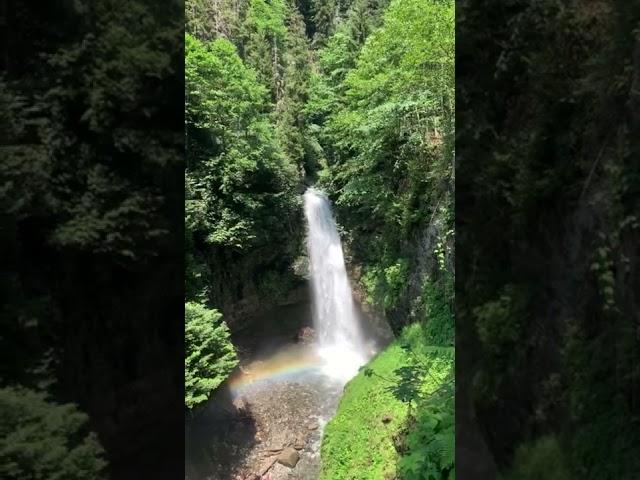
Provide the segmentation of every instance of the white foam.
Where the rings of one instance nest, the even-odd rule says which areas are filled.
[[[344,384],[354,377],[358,372],[359,368],[366,363],[367,359],[361,352],[355,351],[348,345],[332,344],[334,345],[319,346],[318,353],[322,360],[321,366],[320,366],[322,373],[331,379],[340,383]]]

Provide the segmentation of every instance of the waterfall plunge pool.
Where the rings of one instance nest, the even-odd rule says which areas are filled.
[[[188,423],[186,430],[186,456],[185,477],[190,480],[239,480],[264,478],[271,480],[316,480],[320,471],[320,445],[324,426],[335,413],[344,386],[390,337],[374,333],[370,320],[354,300],[345,265],[342,247],[329,201],[323,193],[309,188],[304,196],[310,270],[310,299],[263,312],[249,323],[258,327],[233,340],[239,348],[241,362],[236,371]],[[273,460],[286,447],[294,448],[300,457],[293,469]],[[302,327],[313,327],[314,339],[310,342],[297,342],[293,339]]]

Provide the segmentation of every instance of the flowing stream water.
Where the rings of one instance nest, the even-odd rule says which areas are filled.
[[[267,312],[253,324],[265,326],[268,331],[254,330],[254,343],[250,348],[251,354],[241,359],[241,367],[212,398],[201,412],[187,433],[187,465],[185,475],[189,480],[284,479],[317,480],[320,469],[320,445],[324,426],[335,413],[344,386],[375,353],[383,339],[375,334],[359,306],[354,300],[345,264],[342,246],[329,199],[321,191],[311,188],[304,193],[304,210],[307,223],[307,246],[309,261],[310,300]],[[273,325],[294,325],[294,330],[313,325],[313,341],[296,341],[290,336],[275,335]],[[300,460],[291,468],[274,461],[280,451],[287,447],[296,448]]]

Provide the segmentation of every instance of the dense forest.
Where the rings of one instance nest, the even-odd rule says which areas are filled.
[[[0,184],[2,269],[0,284],[0,477],[7,479],[63,478],[67,479],[136,478],[181,475],[181,455],[162,439],[182,430],[182,367],[174,359],[182,356],[182,285],[174,279],[182,277],[183,126],[182,4],[170,1],[161,11],[148,1],[120,2],[115,0],[76,2],[63,0],[52,2],[4,1],[0,9],[1,44],[0,105]]]
[[[205,435],[235,438],[228,424],[203,421],[252,353],[242,341],[286,322],[285,314],[262,318],[257,313],[297,302],[311,281],[303,194],[312,187],[326,194],[336,219],[353,295],[365,315],[394,333],[338,392],[339,402],[326,425],[301,419],[309,432],[320,431],[321,470],[311,476],[287,466],[280,477],[252,473],[241,478],[355,479],[622,480],[637,478],[640,467],[640,221],[640,3],[625,0],[191,0],[157,3],[149,0],[5,0],[0,3],[0,398],[0,477],[7,480],[192,478],[179,444],[185,431],[201,422]],[[205,437],[206,467],[244,451],[232,442],[213,444]],[[256,424],[242,415],[234,425],[258,438]],[[231,406],[246,415],[248,407],[239,396]],[[273,390],[272,407],[290,401]]]
[[[457,453],[460,478],[553,479],[636,479],[640,465],[640,325],[638,321],[639,264],[638,195],[640,169],[638,161],[640,52],[638,38],[639,2],[600,0],[581,2],[549,0],[535,1],[486,2],[482,11],[467,2],[459,2],[457,25],[457,115],[456,276]]]
[[[335,419],[327,426],[322,447],[322,478],[454,478],[453,439],[453,274],[454,12],[454,1],[412,0],[293,1],[289,0],[188,0],[186,6],[186,36],[185,51],[187,164],[186,169],[186,406],[192,416],[239,363],[231,337],[242,330],[245,316],[282,298],[305,281],[306,252],[301,193],[311,184],[326,192],[334,205],[356,294],[369,309],[386,318],[398,338],[349,384]],[[367,423],[387,412],[395,412],[389,425]]]

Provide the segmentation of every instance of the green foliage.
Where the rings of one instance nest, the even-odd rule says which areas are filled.
[[[405,328],[401,337],[402,346],[409,355],[409,363],[395,371],[399,381],[389,388],[397,398],[414,406],[409,415],[405,429],[398,442],[398,450],[403,453],[398,463],[399,478],[434,480],[455,478],[454,443],[454,393],[453,348],[437,346],[430,344],[431,331],[430,325],[417,323]],[[452,319],[449,314],[449,320],[452,327]]]
[[[62,249],[109,255],[124,264],[145,260],[170,234],[166,226],[166,199],[161,190],[182,160],[182,137],[172,133],[165,118],[171,111],[171,102],[161,99],[170,93],[159,80],[173,75],[177,56],[182,54],[181,46],[168,43],[173,34],[163,17],[172,9],[160,14],[152,13],[146,2],[135,2],[116,14],[107,0],[92,4],[91,15],[95,19],[90,28],[82,20],[78,26],[84,33],[68,45],[44,56],[45,79],[52,80],[47,88],[21,95],[21,85],[9,85],[4,96],[2,110],[17,121],[9,144],[3,146],[2,176],[8,180],[1,200],[17,215],[30,214],[49,218],[44,225],[48,228],[46,241]],[[142,133],[134,125],[158,118],[157,128]]]
[[[576,430],[569,445],[563,446],[563,455],[567,466],[571,466],[572,478],[578,478],[586,473],[591,478],[615,479],[631,477],[640,467],[640,435],[639,431],[640,421],[623,397],[619,395],[608,403],[611,407],[606,410],[598,400],[611,397],[606,384],[589,388],[583,385],[573,386],[572,393],[573,401],[579,398],[583,401],[578,406],[579,414],[575,415]],[[598,369],[592,367],[587,375],[591,376],[593,371]],[[593,379],[589,384],[594,385]]]
[[[185,404],[188,409],[193,408],[207,399],[212,391],[218,387],[228,376],[238,363],[234,348],[230,341],[228,329],[219,312],[209,309],[202,305],[194,302],[186,302],[185,307]]]
[[[180,378],[155,376],[151,373],[172,368],[167,351],[173,351],[180,325],[171,320],[180,276],[180,229],[174,226],[182,217],[182,170],[184,161],[182,83],[183,58],[181,5],[170,1],[161,8],[149,0],[100,0],[37,4],[23,1],[2,13],[6,23],[12,25],[6,48],[0,90],[0,198],[3,263],[0,285],[0,386],[21,385],[44,393],[17,388],[0,389],[0,477],[10,479],[58,479],[103,478],[104,457],[95,436],[89,434],[87,424],[99,431],[114,470],[120,470],[132,447],[113,439],[131,436],[136,446],[148,438],[140,425],[148,425],[150,409],[142,402],[130,402],[122,392],[144,377],[146,388],[180,388]],[[72,404],[57,405],[72,400],[92,412],[91,421]]]
[[[218,143],[240,132],[256,120],[264,120],[259,115],[266,105],[266,89],[257,82],[255,73],[244,66],[233,44],[223,38],[209,43],[203,43],[187,33],[185,39],[185,62],[186,124],[196,128],[211,129],[213,135],[223,137]]]
[[[632,227],[638,208],[638,124],[628,114],[638,109],[632,86],[637,82],[637,28],[640,10],[634,2],[604,1],[584,5],[551,0],[531,2],[490,2],[479,9],[469,1],[457,2],[458,57],[467,66],[460,76],[457,107],[466,118],[455,140],[459,156],[471,160],[458,163],[457,214],[464,219],[456,233],[459,241],[457,321],[461,343],[467,346],[460,354],[464,370],[476,370],[471,392],[481,432],[492,432],[484,438],[498,466],[512,465],[514,478],[555,478],[606,479],[633,478],[638,470],[640,409],[639,340],[635,318],[638,284],[638,263],[627,245],[638,244],[637,230]]]
[[[388,292],[384,299],[385,308],[389,308],[396,303],[398,298],[404,293],[403,291],[406,286],[406,279],[408,271],[408,263],[406,259],[401,259],[400,261],[384,269],[384,279]]]
[[[513,465],[510,472],[505,477],[506,480],[536,480],[542,478],[552,480],[570,480],[573,478],[569,471],[566,463],[564,450],[555,436],[546,436],[540,438],[529,444],[521,445],[515,453]]]
[[[0,477],[7,480],[96,480],[104,478],[104,470],[106,463],[103,450],[95,434],[87,430],[88,416],[78,410],[74,404],[57,404],[49,401],[44,393],[16,387],[0,388]]]
[[[398,301],[405,293],[408,273],[409,269],[408,260],[402,258],[385,267],[372,266],[366,268],[361,281],[367,294],[367,301],[372,304],[379,303],[385,310],[389,310],[395,307]]]
[[[604,311],[610,311],[615,307],[614,288],[615,287],[614,264],[611,255],[611,247],[605,244],[597,249],[594,256],[595,258],[590,267],[590,271],[596,274],[601,296],[604,302]]]
[[[319,52],[320,72],[311,77],[306,112],[310,122],[307,134],[316,138],[326,168],[318,178],[335,200],[338,219],[346,231],[351,254],[364,267],[360,280],[368,302],[381,308],[389,317],[396,331],[402,330],[400,340],[384,351],[348,386],[335,419],[328,425],[323,445],[324,478],[380,478],[443,479],[454,478],[453,355],[454,324],[453,315],[453,106],[454,10],[452,1],[394,0],[384,12],[379,25],[373,2],[354,1]],[[391,434],[375,423],[369,427],[369,441],[351,441],[358,421],[368,425],[380,415],[375,411],[395,405],[389,400],[377,403],[377,389],[382,389],[395,400],[411,407]],[[394,435],[394,452],[385,442]],[[364,380],[368,379],[374,392],[366,391]]]
[[[269,87],[273,100],[277,100],[282,94],[282,79],[284,44],[288,32],[285,25],[286,5],[282,0],[276,0],[269,2],[262,0],[249,0],[247,14],[243,24],[242,41],[245,63],[257,72],[260,83]]]
[[[336,415],[326,426],[321,448],[322,467],[321,480],[358,480],[364,478],[375,480],[384,480],[395,474],[398,455],[394,445],[394,437],[400,430],[408,414],[408,407],[394,396],[389,387],[395,379],[394,371],[400,366],[408,362],[408,355],[397,342],[388,347],[366,366],[377,374],[369,377],[364,369],[346,385]],[[385,415],[392,418],[387,424],[382,421]]]
[[[513,348],[519,339],[520,327],[527,315],[524,307],[527,298],[522,298],[523,293],[511,285],[507,285],[497,299],[485,303],[474,310],[477,321],[477,326],[479,338],[489,353],[498,354]]]
[[[423,285],[422,294],[419,300],[424,312],[424,328],[426,336],[426,343],[430,345],[449,346],[453,346],[455,334],[455,321],[453,311],[453,300],[454,296],[453,287],[453,283],[451,276],[447,276],[439,285],[427,279]]]
[[[615,331],[596,339],[590,338],[577,320],[572,320],[569,326],[565,342],[565,354],[567,369],[575,374],[571,376],[570,388],[565,387],[561,391],[567,396],[566,403],[571,412],[571,431],[563,435],[564,459],[574,478],[580,478],[587,475],[591,478],[616,479],[629,477],[640,468],[640,418],[634,412],[633,403],[629,402],[622,393],[615,393],[616,379],[609,372],[610,365],[614,358],[620,357],[618,369],[625,370],[627,358],[636,363],[639,355],[634,335],[631,330],[625,330],[625,338],[617,339]],[[625,384],[629,389],[637,380],[638,370],[631,368],[629,374],[625,375]],[[614,320],[616,325],[621,320]],[[613,314],[607,310],[607,315]]]
[[[289,291],[295,286],[291,276],[273,271],[268,271],[261,276],[257,286],[260,295],[265,298],[284,298]],[[294,266],[292,265],[291,269],[293,270]]]
[[[296,254],[300,201],[295,192],[298,174],[295,164],[285,155],[276,136],[269,114],[270,105],[268,90],[259,81],[256,73],[245,65],[231,42],[220,38],[206,44],[187,33],[185,48],[187,167],[185,175],[186,194],[185,221],[188,249],[187,291],[189,299],[204,293],[216,305],[239,300],[237,292],[244,288],[260,288],[252,277],[239,272],[261,271],[286,278],[286,263]],[[238,279],[231,282],[224,280],[232,276]]]
[[[141,133],[121,121],[122,117],[138,111],[139,121],[162,112],[165,105],[153,104],[158,98],[158,84],[150,85],[147,78],[163,78],[173,73],[172,55],[178,53],[167,47],[167,30],[158,28],[161,19],[149,13],[149,6],[142,3],[132,3],[117,21],[112,21],[112,2],[102,1],[94,6],[98,26],[94,33],[87,34],[83,41],[57,52],[49,58],[50,65],[57,73],[57,85],[49,90],[43,98],[43,110],[55,113],[42,127],[42,135],[49,147],[48,154],[69,168],[68,173],[57,172],[56,178],[64,179],[61,185],[53,182],[51,191],[60,199],[54,204],[67,215],[51,235],[51,241],[61,246],[120,255],[125,261],[143,255],[168,234],[157,217],[162,208],[162,198],[158,188],[135,180],[127,168],[134,168],[142,179],[158,168],[176,166],[181,160],[181,139],[160,131],[150,137],[146,134],[143,142]],[[84,185],[81,197],[70,193],[74,185]],[[83,113],[79,119],[75,116],[79,107]]]
[[[349,235],[349,246],[355,259],[364,266],[361,281],[369,302],[381,306],[389,316],[408,322],[413,314],[410,310],[421,277],[429,276],[437,281],[444,272],[452,269],[450,233],[453,225],[452,209],[453,163],[453,90],[454,25],[453,2],[436,2],[429,0],[396,0],[384,10],[371,2],[356,1],[349,8],[318,54],[320,72],[311,76],[308,101],[305,108],[309,121],[307,135],[317,141],[318,164],[328,166],[319,176],[320,181],[333,198],[338,219]],[[428,242],[427,251],[418,251],[422,241]],[[427,232],[432,238],[425,240],[418,238]],[[393,324],[398,331],[403,325]]]
[[[337,212],[354,248],[355,260],[364,265],[363,283],[370,301],[392,315],[404,307],[407,317],[397,327],[418,321],[402,333],[402,340],[388,348],[347,386],[338,414],[327,427],[323,444],[323,478],[386,478],[401,472],[409,478],[428,478],[434,472],[446,479],[453,471],[452,397],[451,387],[453,324],[451,311],[453,292],[452,255],[453,3],[427,0],[396,0],[388,7],[385,1],[312,2],[306,12],[318,51],[311,55],[300,14],[290,2],[241,1],[237,13],[232,15],[223,1],[214,13],[214,40],[205,44],[187,35],[187,128],[189,165],[187,171],[187,238],[194,251],[188,255],[190,293],[216,287],[202,280],[230,267],[213,264],[208,249],[237,254],[248,260],[266,247],[288,242],[264,221],[260,203],[266,196],[243,197],[244,193],[261,191],[251,182],[263,161],[284,180],[270,192],[281,192],[282,206],[276,216],[282,225],[293,202],[286,198],[296,180],[295,164],[312,180],[317,176],[336,200]],[[243,275],[245,271],[260,271],[255,290],[266,296],[279,296],[286,283],[278,272],[258,267],[260,261],[247,262],[224,277]],[[257,123],[274,126],[275,137],[255,127]],[[267,155],[255,151],[268,145],[274,146]],[[256,131],[260,132],[246,148],[244,141]],[[310,65],[316,55],[319,69]],[[230,168],[237,177],[224,174]],[[385,414],[394,418],[382,423]]]
[[[361,370],[359,374],[347,384],[336,415],[326,427],[322,445],[323,468],[321,479],[358,479],[362,478],[381,479],[391,478],[424,479],[452,479],[454,442],[453,433],[453,348],[427,346],[423,325],[413,324],[404,329],[400,338],[389,346]]]
[[[246,21],[253,24],[257,33],[265,37],[268,44],[270,39],[273,42],[282,42],[287,33],[284,20],[285,14],[285,2],[282,0],[250,0],[247,17]]]
[[[455,478],[455,433],[454,400],[453,390],[449,388],[420,405],[415,415],[410,422],[411,429],[404,440],[408,453],[400,459],[398,466],[400,478],[408,480],[446,480]]]
[[[331,142],[332,191],[339,192],[336,201],[337,205],[358,212],[358,220],[368,216],[370,221],[359,224],[387,227],[406,232],[424,215],[423,220],[437,206],[443,181],[451,176],[451,158],[442,151],[441,135],[449,130],[452,119],[453,83],[453,3],[402,0],[393,2],[385,14],[382,27],[373,33],[360,53],[356,67],[345,76],[343,83],[344,92],[343,107],[332,113],[328,121],[326,135]]]
[[[185,49],[186,109],[188,160],[186,179],[186,226],[208,244],[239,248],[276,241],[281,234],[281,221],[291,215],[293,182],[297,175],[294,167],[284,159],[273,136],[264,110],[266,106],[266,91],[257,81],[254,73],[244,66],[233,45],[225,40],[216,40],[207,46],[187,34]]]
[[[326,37],[330,35],[337,11],[337,2],[333,0],[324,1],[320,0],[312,0],[311,5],[313,25],[315,30],[316,37]]]
[[[187,3],[187,33],[185,37],[185,115],[187,147],[187,162],[185,175],[186,279],[187,322],[199,318],[187,340],[187,349],[191,354],[193,371],[187,379],[186,403],[189,408],[203,401],[224,380],[235,363],[226,327],[215,310],[208,310],[205,305],[229,307],[246,296],[255,295],[266,302],[276,301],[295,285],[291,267],[301,245],[301,202],[296,190],[300,179],[300,163],[305,153],[299,114],[305,93],[309,51],[300,14],[291,2],[276,0],[221,1],[213,4],[196,0]],[[217,332],[217,344],[206,344],[206,324]]]

